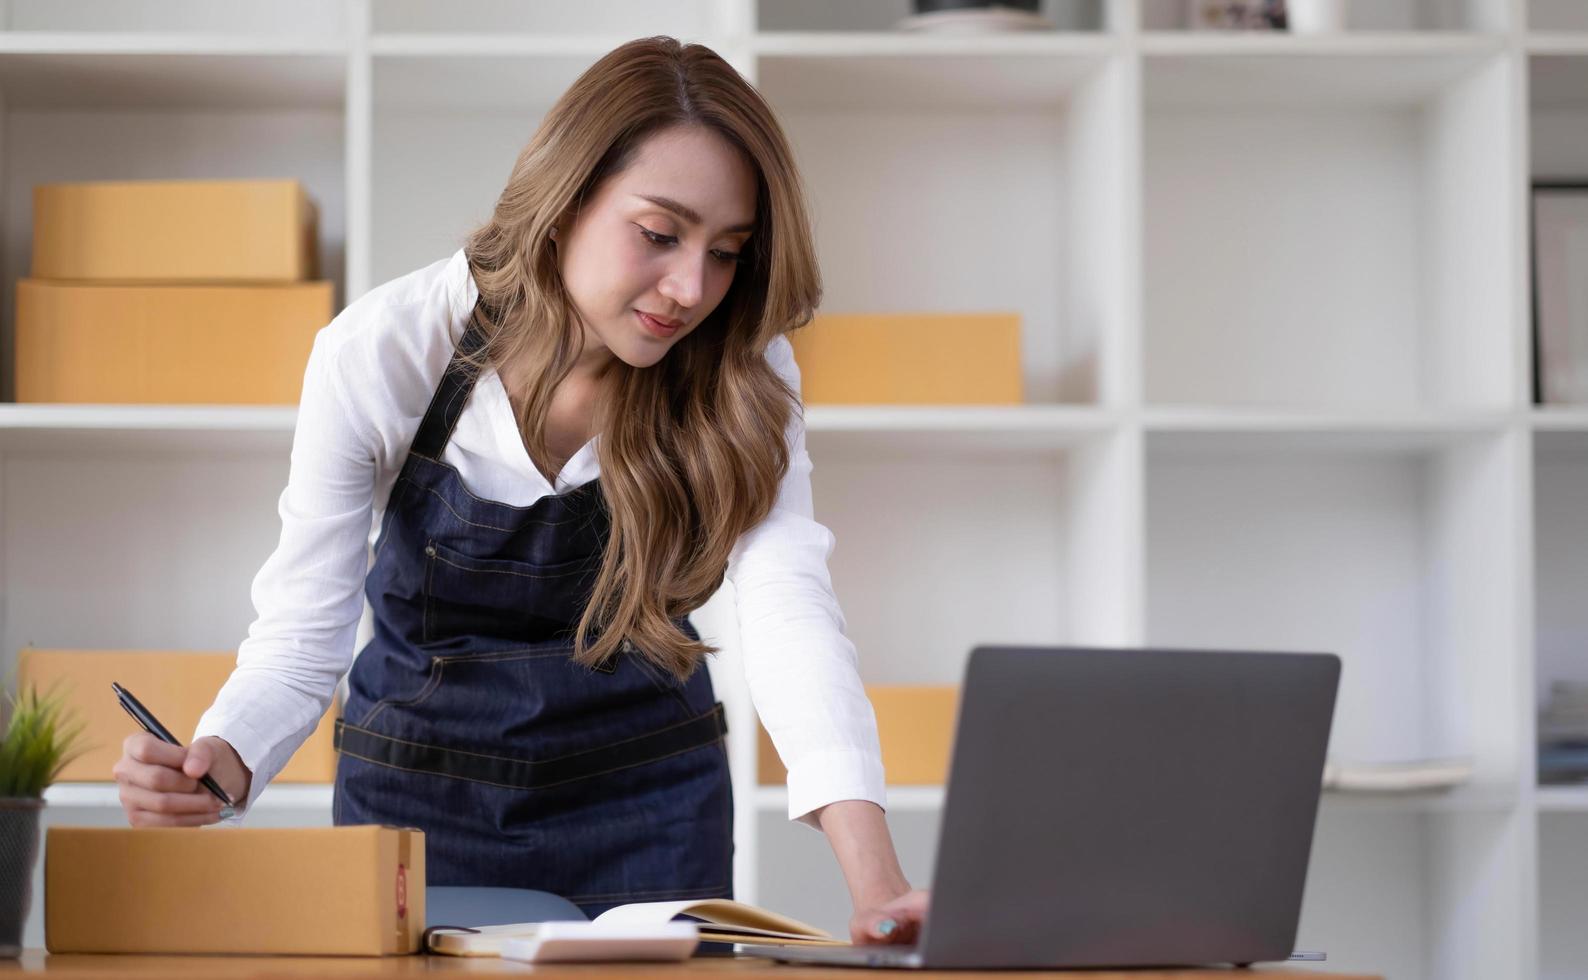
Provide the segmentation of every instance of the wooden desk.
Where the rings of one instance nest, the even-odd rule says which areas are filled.
[[[749,958],[708,957],[677,964],[640,964],[536,965],[500,959],[435,956],[353,957],[295,957],[48,954],[42,950],[27,949],[19,960],[0,960],[0,975],[47,975],[55,980],[107,980],[132,976],[186,980],[294,980],[323,977],[339,980],[385,980],[393,977],[530,974],[578,977],[582,980],[614,980],[631,977],[673,978],[717,973],[736,980],[771,977],[787,980],[831,980],[856,975],[855,971],[829,967],[796,966]],[[1243,970],[1061,971],[1048,972],[872,971],[877,975],[898,978],[916,975],[993,980],[1022,976],[1057,976],[1079,980],[1337,980],[1383,980],[1365,975],[1324,973],[1288,967]]]

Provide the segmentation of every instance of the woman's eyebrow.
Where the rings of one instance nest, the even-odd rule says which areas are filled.
[[[635,196],[665,209],[675,214],[692,224],[698,225],[702,223],[701,217],[697,211],[682,203],[664,196],[655,196],[643,194],[636,194]],[[753,231],[755,223],[751,222],[730,227],[724,230],[732,233]]]

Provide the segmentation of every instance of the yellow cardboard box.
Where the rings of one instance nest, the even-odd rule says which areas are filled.
[[[251,829],[49,827],[45,839],[45,943],[50,953],[249,953],[341,955],[381,955],[417,953],[425,921],[425,838],[421,830],[368,825],[323,828]]]
[[[17,676],[20,687],[35,686],[42,694],[57,682],[68,705],[85,724],[84,739],[90,750],[64,767],[60,781],[104,782],[114,780],[111,769],[121,756],[124,738],[142,730],[120,707],[110,684],[115,680],[128,690],[184,744],[188,743],[202,713],[207,710],[236,664],[234,653],[136,650],[69,650],[30,648],[19,651]],[[272,782],[279,783],[328,783],[334,780],[336,757],[331,734],[341,706],[334,701],[314,732]]]
[[[240,282],[291,281],[318,277],[317,208],[298,180],[159,180],[46,184],[34,186],[32,276],[49,279],[197,282],[232,281]]]
[[[316,333],[332,319],[332,282],[325,281],[267,286],[139,286],[63,283],[24,278],[18,282],[15,348],[17,401],[39,403],[298,404],[304,372]]]
[[[958,701],[958,686],[879,686],[865,688],[876,717],[886,777],[888,785],[941,785],[947,782]],[[787,773],[765,728],[759,728],[758,781],[764,785],[783,785],[786,781]]]
[[[902,313],[898,314],[823,314],[789,335],[801,376],[802,397],[807,404],[1018,404],[1022,402],[1020,315],[1011,313],[962,314]]]

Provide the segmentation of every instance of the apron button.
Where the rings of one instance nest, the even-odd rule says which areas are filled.
[[[625,637],[620,646],[620,650],[625,653],[634,653],[636,649],[632,641]]]
[[[435,557],[437,553],[433,545],[427,545],[424,550],[425,554],[430,557]]]

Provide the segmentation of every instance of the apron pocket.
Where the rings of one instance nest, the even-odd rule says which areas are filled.
[[[590,555],[555,564],[534,564],[499,558],[476,558],[430,539],[424,550],[425,568],[423,604],[422,641],[433,642],[462,636],[498,639],[524,644],[573,627],[582,613],[600,567],[601,555]]]

